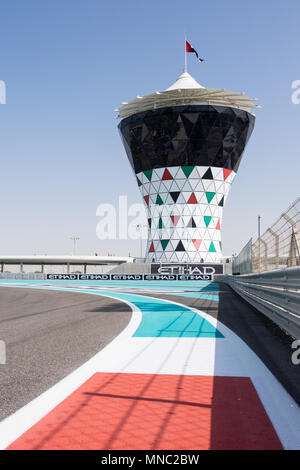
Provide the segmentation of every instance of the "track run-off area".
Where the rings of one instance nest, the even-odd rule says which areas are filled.
[[[293,340],[266,318],[238,297],[229,287],[219,283],[184,281],[42,281],[0,280],[0,340],[5,341],[7,360],[0,368],[0,449],[182,449],[300,449],[300,366],[293,365],[291,344]]]

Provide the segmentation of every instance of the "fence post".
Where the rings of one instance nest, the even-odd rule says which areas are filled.
[[[267,231],[268,233],[268,230],[275,239],[275,255],[276,259],[275,264],[277,270],[279,267],[279,235],[275,232],[271,229],[273,228],[268,228]]]
[[[287,265],[290,267],[294,265],[298,265],[298,261],[300,258],[300,244],[298,232],[297,227],[297,223],[290,217],[285,213],[281,214],[287,221],[291,226],[292,230],[292,234],[291,239],[289,254],[287,262]],[[292,263],[295,258],[295,264]],[[297,255],[298,252],[298,257]]]
[[[264,268],[264,270],[267,270],[267,262],[268,252],[268,248],[267,244],[264,240],[260,238],[261,241],[264,247],[264,257],[262,261],[263,261],[262,264]]]

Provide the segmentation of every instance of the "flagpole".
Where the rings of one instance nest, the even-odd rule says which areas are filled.
[[[187,61],[186,46],[186,37],[185,35],[185,40],[184,44],[185,48],[185,63],[184,72],[187,72]]]

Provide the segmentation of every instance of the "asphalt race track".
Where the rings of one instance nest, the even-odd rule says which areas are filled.
[[[260,358],[281,383],[298,404],[300,407],[300,366],[293,365],[291,358],[292,351],[291,346],[293,339],[270,320],[259,312],[236,294],[229,286],[222,284],[220,286],[219,303],[209,300],[181,298],[181,303],[205,311],[223,323],[240,337]],[[159,297],[177,301],[175,297],[170,295],[164,296]]]
[[[300,449],[300,366],[293,365],[291,360],[293,339],[240,298],[226,285],[206,282],[80,281],[18,281],[0,280],[0,339],[7,343],[7,363],[0,366],[0,448],[21,449]]]
[[[77,294],[69,292],[54,292],[35,290],[11,288],[0,288],[0,338],[6,342],[7,365],[0,365],[0,420],[12,413],[46,390],[82,364],[99,351],[124,329],[131,317],[131,310],[127,305],[113,299],[94,297],[87,294]]]

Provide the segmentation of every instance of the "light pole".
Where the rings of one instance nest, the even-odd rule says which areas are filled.
[[[78,239],[79,241],[80,237],[77,237],[73,236],[75,237],[70,237],[71,240],[73,240],[73,256],[75,256],[76,252],[76,243]]]

